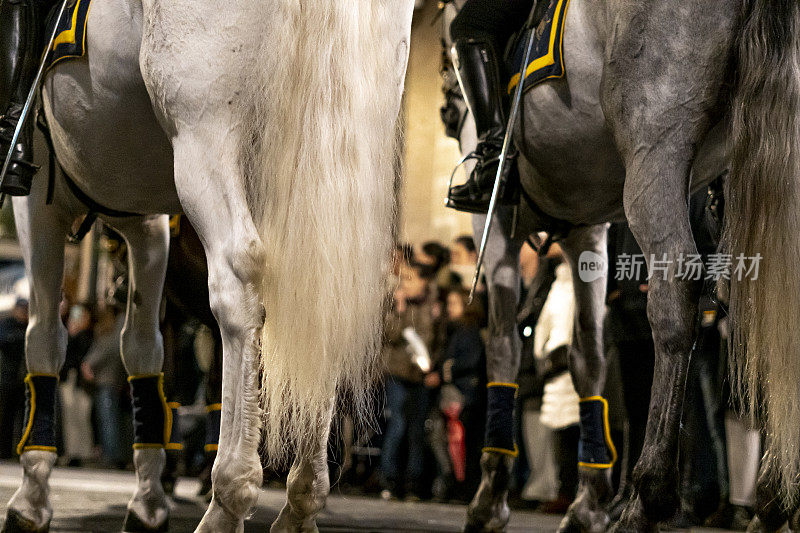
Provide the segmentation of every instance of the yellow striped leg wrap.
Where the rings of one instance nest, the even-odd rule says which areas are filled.
[[[483,452],[501,453],[516,458],[519,452],[514,440],[514,406],[518,385],[514,383],[502,382],[489,382],[487,386],[487,417],[485,438]]]
[[[157,374],[133,375],[128,378],[131,389],[133,407],[134,431],[134,449],[164,448],[169,444],[172,431],[172,411],[165,397],[163,385],[163,373]]]
[[[26,387],[26,400],[25,429],[16,450],[18,454],[30,451],[40,451],[57,452],[55,430],[55,405],[59,375],[42,373],[29,373],[24,380]]]
[[[609,412],[607,400],[600,396],[592,396],[581,399],[579,404],[580,418],[579,467],[602,469],[612,468],[617,459],[617,452],[612,441],[609,420]]]

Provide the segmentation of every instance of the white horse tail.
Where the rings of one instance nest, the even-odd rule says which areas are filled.
[[[740,280],[734,271],[731,282],[732,365],[741,398],[750,411],[765,423],[768,439],[767,457],[773,472],[779,475],[784,497],[793,499],[800,473],[800,326],[800,190],[800,34],[800,3],[796,0],[748,0],[745,4],[738,53],[738,83],[733,105],[732,166],[727,198],[725,243],[736,265],[738,254],[748,257],[762,256],[757,279],[747,276]]]
[[[397,20],[390,20],[389,0],[274,0],[266,9],[263,43],[246,89],[254,106],[243,110],[243,153],[253,153],[247,169],[252,205],[266,254],[260,293],[267,314],[262,339],[262,394],[266,431],[266,452],[272,464],[281,464],[292,454],[309,452],[326,429],[336,397],[355,401],[354,413],[365,416],[369,390],[374,381],[381,341],[383,309],[396,206],[394,191],[397,136],[395,131],[408,46],[395,39]]]

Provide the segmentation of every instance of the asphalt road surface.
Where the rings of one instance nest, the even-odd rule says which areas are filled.
[[[120,531],[128,501],[135,488],[135,475],[127,472],[57,468],[51,478],[51,499],[55,514],[51,526],[51,533],[104,533]],[[337,494],[335,486],[327,506],[318,519],[320,532],[387,532],[458,532],[463,524],[465,510],[464,506],[423,503],[384,502],[378,499]],[[206,504],[194,496],[199,486],[196,480],[183,478],[177,482],[174,506],[170,521],[170,532],[181,533],[192,532],[202,517]],[[245,533],[266,532],[285,501],[283,490],[265,489],[261,493],[256,510],[245,526]],[[508,533],[554,531],[559,523],[559,517],[526,512],[514,512]],[[14,463],[0,463],[0,524],[4,520],[7,502],[21,481],[21,469]]]

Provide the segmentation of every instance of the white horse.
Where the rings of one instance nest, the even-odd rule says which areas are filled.
[[[394,216],[395,130],[407,61],[413,0],[235,0],[221,4],[186,0],[102,0],[93,4],[87,24],[87,58],[58,64],[45,79],[44,106],[59,161],[78,188],[102,207],[138,216],[100,216],[125,237],[129,250],[130,283],[126,323],[121,340],[123,361],[130,376],[158,375],[164,354],[157,320],[169,240],[167,213],[184,212],[198,231],[208,257],[210,302],[221,329],[224,355],[222,420],[219,450],[213,472],[213,499],[197,531],[243,532],[245,514],[256,502],[263,475],[258,449],[264,425],[267,455],[274,464],[293,458],[286,503],[272,531],[312,531],[329,490],[325,448],[337,393],[347,391],[359,410],[374,367]],[[65,233],[87,208],[64,181],[56,182],[53,205],[45,205],[47,181],[39,178],[30,197],[14,199],[15,215],[32,290],[26,356],[30,374],[57,374],[65,358],[66,332],[59,318]],[[34,444],[22,453],[23,483],[9,503],[6,527],[29,531],[47,531],[53,513],[48,497],[48,479],[57,454]],[[165,531],[169,510],[159,479],[164,463],[164,449],[155,445],[134,450],[138,489],[129,504],[126,531]]]

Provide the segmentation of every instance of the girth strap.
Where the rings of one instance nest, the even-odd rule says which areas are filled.
[[[77,231],[67,236],[71,241],[76,243],[82,240],[91,229],[99,214],[114,218],[125,218],[143,216],[141,214],[117,210],[106,207],[95,201],[82,191],[58,163],[60,170],[71,193],[88,208],[88,212]],[[40,113],[37,118],[37,126],[43,134],[48,145],[49,153],[48,186],[45,204],[49,205],[53,203],[56,167],[57,162],[49,126],[43,113]]]
[[[73,195],[82,203],[88,207],[89,211],[76,232],[68,236],[72,242],[78,242],[82,240],[91,229],[99,214],[115,218],[123,218],[143,216],[139,214],[115,210],[104,206],[95,201],[81,190],[62,168],[62,174],[68,187]]]
[[[523,186],[521,186],[521,196],[527,205],[540,220],[543,224],[541,230],[551,234],[553,242],[564,239],[574,228],[585,227],[589,225],[584,223],[576,224],[552,216],[546,213],[541,209],[533,198]]]

